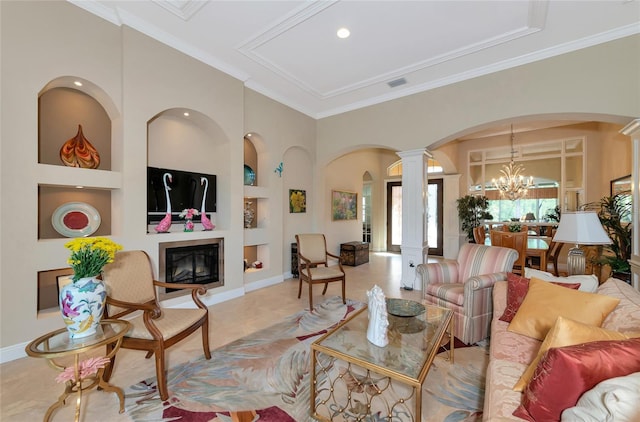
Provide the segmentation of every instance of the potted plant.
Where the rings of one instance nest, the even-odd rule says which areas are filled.
[[[611,239],[612,243],[604,247],[605,254],[598,259],[598,263],[608,265],[611,269],[611,275],[630,282],[630,267],[629,260],[631,256],[632,232],[631,214],[632,210],[631,197],[628,193],[620,193],[612,196],[604,197],[599,201],[595,203],[587,204],[586,208],[597,211],[600,221]]]
[[[547,209],[547,213],[543,216],[543,220],[549,222],[555,222],[559,223],[561,215],[561,210],[559,205],[558,205],[553,209]]]
[[[458,199],[457,200],[457,208],[462,230],[466,233],[469,240],[473,240],[473,229],[481,225],[483,220],[490,220],[494,217],[487,211],[489,207],[488,198],[484,196],[467,195]]]

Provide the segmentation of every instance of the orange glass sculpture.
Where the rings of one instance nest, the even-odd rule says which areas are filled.
[[[100,161],[100,157],[98,152],[89,141],[84,136],[82,130],[82,126],[78,124],[78,131],[76,135],[63,144],[60,150],[60,157],[65,166],[87,168],[93,169],[98,168]]]

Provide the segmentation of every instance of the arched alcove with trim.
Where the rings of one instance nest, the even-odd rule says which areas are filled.
[[[214,221],[218,229],[229,229],[231,212],[229,182],[231,168],[229,164],[230,148],[230,142],[221,127],[210,117],[196,110],[181,108],[171,108],[158,113],[147,122],[147,166],[152,167],[199,173],[215,176],[215,186],[210,185],[208,192],[210,196],[215,191],[216,199],[216,210],[210,217]],[[194,204],[195,209],[201,204]],[[175,208],[173,211],[182,211]],[[208,182],[213,185],[213,180]]]
[[[42,176],[38,181],[38,239],[63,238],[78,235],[108,235],[112,233],[111,220],[112,205],[111,190],[119,188],[119,176],[111,171],[122,168],[121,162],[112,160],[114,151],[121,142],[121,134],[113,131],[121,119],[119,111],[112,100],[103,89],[90,81],[76,76],[69,75],[56,78],[47,83],[38,94],[38,163],[45,165],[41,170]],[[78,216],[73,225],[66,217],[74,213]]]

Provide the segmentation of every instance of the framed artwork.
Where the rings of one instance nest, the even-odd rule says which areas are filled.
[[[306,213],[306,191],[298,189],[289,189],[289,207],[290,213]]]
[[[357,193],[333,190],[332,193],[331,209],[332,213],[332,220],[336,221],[343,220],[357,220],[357,212],[358,208],[357,199]]]
[[[616,179],[610,181],[610,195],[613,196],[617,194],[623,193],[627,193],[631,194],[631,175],[627,175],[627,176]]]

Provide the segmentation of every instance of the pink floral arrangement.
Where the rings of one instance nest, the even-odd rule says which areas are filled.
[[[198,210],[193,208],[183,209],[182,212],[178,215],[182,218],[189,220],[193,219],[194,216],[198,216],[200,214]]]
[[[99,369],[104,368],[106,364],[110,362],[110,359],[105,357],[98,357],[96,358],[91,358],[84,360],[80,363],[79,373],[80,379],[84,379],[91,375],[96,374]],[[77,382],[75,379],[75,368],[72,366],[66,368],[57,376],[55,380],[59,383],[68,381],[72,381]]]

